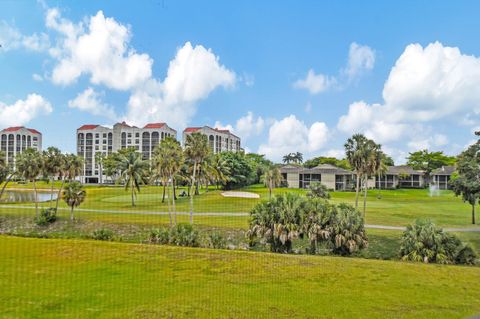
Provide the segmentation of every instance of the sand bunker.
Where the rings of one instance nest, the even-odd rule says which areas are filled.
[[[259,194],[247,192],[232,191],[228,191],[226,192],[222,192],[221,195],[225,197],[229,197],[246,198],[260,198]]]

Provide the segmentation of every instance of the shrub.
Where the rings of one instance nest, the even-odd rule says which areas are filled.
[[[309,186],[309,190],[307,194],[308,197],[313,198],[320,198],[329,199],[330,197],[329,191],[326,186],[321,183],[322,182],[312,182]]]
[[[56,209],[54,208],[47,208],[41,210],[39,216],[35,218],[35,223],[40,226],[44,226],[52,223],[56,221],[57,219],[56,213]]]
[[[413,224],[408,226],[401,239],[400,256],[404,260],[429,263],[458,264],[474,264],[477,257],[475,251],[469,246],[464,244],[457,236],[450,234],[439,228],[435,224],[429,220],[418,220]]]
[[[188,224],[179,224],[170,228],[164,228],[151,230],[149,238],[149,243],[160,244],[167,244],[179,246],[197,247],[200,246],[200,237],[199,233],[192,225]]]
[[[334,218],[330,227],[330,244],[333,253],[343,255],[348,255],[368,247],[368,239],[365,232],[364,225],[364,221],[359,211],[352,206],[347,204],[342,203],[335,207]]]
[[[98,240],[108,241],[112,240],[114,235],[113,231],[109,229],[101,228],[102,229],[98,229],[93,232],[92,237],[93,239]]]
[[[206,245],[204,245],[208,248],[220,249],[224,249],[226,246],[226,241],[224,237],[221,234],[217,233],[210,233],[212,234],[208,234],[206,238]]]

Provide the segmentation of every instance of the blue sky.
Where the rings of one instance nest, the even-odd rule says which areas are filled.
[[[228,127],[243,138],[243,146],[250,151],[263,153],[277,161],[285,153],[299,151],[307,158],[318,155],[342,156],[343,143],[352,133],[361,132],[381,143],[386,151],[401,163],[408,152],[424,148],[456,154],[473,140],[473,131],[480,126],[480,42],[478,37],[480,4],[475,1],[462,1],[461,6],[453,2],[399,1],[330,2],[310,1],[179,1],[158,0],[135,3],[111,1],[70,2],[0,1],[0,126],[25,125],[43,131],[45,145],[55,145],[66,151],[75,152],[75,129],[83,124],[113,124],[117,119],[140,125],[150,122],[165,121],[179,132],[179,138],[184,127],[204,125]]]

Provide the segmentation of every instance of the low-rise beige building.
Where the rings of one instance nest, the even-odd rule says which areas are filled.
[[[437,169],[433,171],[431,175],[432,177],[432,185],[434,185],[438,187],[438,189],[450,189],[451,187],[450,181],[451,177],[452,174],[456,171],[456,167],[454,166],[441,166],[443,167]]]
[[[282,177],[286,181],[289,188],[308,188],[312,182],[319,182],[326,186],[328,189],[341,191],[350,190],[354,187],[353,182],[353,177],[352,172],[329,164],[322,164],[312,168],[305,168],[300,166],[288,165],[281,168]]]
[[[403,165],[398,166],[389,166],[384,174],[380,176],[375,176],[375,187],[381,189],[409,188],[422,188],[426,186],[425,176],[424,172],[420,170],[416,170],[409,166]]]

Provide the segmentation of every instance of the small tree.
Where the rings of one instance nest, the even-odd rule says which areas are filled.
[[[282,179],[281,173],[279,168],[277,167],[272,167],[265,171],[265,172],[261,179],[266,187],[268,187],[269,191],[269,198],[273,197],[272,196],[272,190],[277,187],[280,186]]]
[[[42,172],[44,163],[43,158],[41,153],[35,149],[29,148],[17,155],[16,160],[16,168],[20,176],[33,183],[35,208],[36,214],[36,218],[40,217],[39,216],[38,203],[38,198],[36,186],[36,180]]]
[[[63,199],[67,205],[71,208],[70,213],[70,220],[73,221],[74,219],[74,208],[78,206],[85,200],[86,194],[85,190],[84,190],[82,185],[77,181],[72,181],[74,182],[69,182],[65,187],[62,194],[63,195]]]
[[[320,182],[312,182],[309,186],[309,191],[307,192],[307,196],[311,198],[318,198],[329,199],[330,195],[326,186]]]
[[[472,206],[472,224],[476,224],[475,209],[480,197],[480,140],[478,142],[472,145],[466,150],[459,155],[457,165],[458,176],[452,182],[453,191],[455,192],[456,196],[462,196],[463,200]]]
[[[146,173],[148,169],[148,163],[142,160],[140,153],[136,152],[128,152],[125,154],[120,154],[118,166],[121,173],[119,180],[124,183],[126,192],[130,189],[131,193],[131,199],[132,207],[136,206],[135,205],[135,200],[136,192],[140,190],[140,185],[144,184],[146,179]]]

